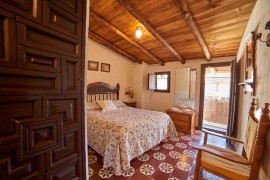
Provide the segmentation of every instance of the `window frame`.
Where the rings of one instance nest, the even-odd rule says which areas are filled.
[[[171,76],[171,72],[169,71],[164,71],[162,72],[154,72],[155,78],[155,89],[149,89],[149,75],[151,74],[148,74],[148,90],[154,90],[154,92],[166,93],[170,93],[170,86]],[[167,82],[167,90],[165,90],[157,89],[157,76],[160,75],[168,75]]]

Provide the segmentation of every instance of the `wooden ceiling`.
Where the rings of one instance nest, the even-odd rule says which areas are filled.
[[[189,60],[200,59],[204,58],[209,61],[213,58],[231,56],[235,56],[237,52],[243,34],[250,15],[257,0],[90,0],[90,13],[89,38],[105,46],[130,60],[135,63],[145,62],[148,64],[159,64],[163,65],[167,62],[179,61],[180,63],[184,63]],[[138,26],[143,27],[143,35],[139,40],[135,36],[135,31]]]

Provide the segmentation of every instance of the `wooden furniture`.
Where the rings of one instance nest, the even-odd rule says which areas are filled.
[[[127,106],[136,108],[136,103],[138,102],[124,102]]]
[[[245,141],[243,142],[231,137],[205,131],[204,144],[202,145],[191,145],[194,149],[198,150],[194,178],[195,180],[199,179],[200,169],[203,169],[220,176],[230,179],[244,180],[245,179],[253,180],[257,180],[261,161],[264,151],[265,145],[265,141],[268,127],[270,122],[270,118],[269,103],[265,103],[265,107],[263,110],[259,109],[259,110],[255,112],[256,108],[255,99],[253,99],[250,109],[245,139]],[[207,144],[207,140],[208,134],[218,136],[226,139],[232,141],[243,144],[243,150],[241,155],[231,150],[222,148]]]
[[[138,156],[142,153],[152,148],[156,145],[159,144],[163,137],[172,137],[177,136],[177,133],[172,122],[170,117],[163,113],[134,108],[130,108],[126,106],[122,106],[123,104],[117,101],[121,107],[121,110],[114,110],[113,113],[104,113],[102,110],[98,111],[88,111],[87,126],[92,131],[88,131],[87,136],[88,145],[103,157],[106,166],[111,166],[114,170],[115,175],[121,175],[123,168],[128,168],[130,165],[130,161]],[[119,94],[119,85],[116,87],[110,87],[107,83],[97,83],[89,84],[87,91],[88,102],[92,102],[97,100],[110,99],[114,100]],[[118,154],[119,156],[112,157],[111,154]],[[140,154],[138,154],[138,148],[135,147],[140,147]],[[132,102],[133,105],[136,105],[136,102]],[[160,136],[161,133],[165,136]]]
[[[101,100],[109,100],[107,99],[115,100],[119,100],[119,93],[120,87],[119,83],[115,86],[117,87],[111,87],[109,84],[101,82],[94,82],[96,83],[92,83],[87,86],[87,101],[90,102]]]
[[[171,117],[177,130],[186,133],[192,133],[195,129],[195,123],[196,113],[188,113],[173,111],[171,109],[167,109],[169,110],[166,110],[167,114]]]
[[[74,0],[70,1],[60,0],[14,0],[8,1],[0,0],[0,119],[0,179],[86,179],[86,171],[84,109],[84,81],[85,57],[86,25],[86,0]]]

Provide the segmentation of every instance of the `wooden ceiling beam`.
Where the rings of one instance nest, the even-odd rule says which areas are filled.
[[[192,32],[196,38],[203,51],[207,61],[211,61],[212,58],[209,50],[203,37],[195,20],[191,14],[188,8],[188,6],[186,0],[173,0],[175,4],[176,5],[183,16],[185,20],[190,28]]]
[[[122,50],[116,46],[112,44],[96,34],[91,31],[88,32],[89,38],[98,43],[110,49],[118,54],[119,54],[123,56],[133,62],[133,63],[137,63],[142,64],[142,61],[138,59],[137,59],[131,55]]]
[[[91,9],[90,11],[90,15],[103,25],[107,28],[109,29],[121,37],[134,46],[139,49],[157,63],[163,66],[166,64],[161,60],[156,57],[150,52],[146,49],[130,38],[122,32],[117,28],[98,15]]]
[[[132,15],[142,24],[143,24],[146,29],[160,42],[163,47],[164,47],[170,52],[183,64],[185,63],[185,61],[173,47],[161,36],[139,12],[138,10],[132,7],[129,1],[130,0],[118,0],[119,4],[121,5]]]

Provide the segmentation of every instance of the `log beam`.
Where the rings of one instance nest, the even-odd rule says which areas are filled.
[[[119,4],[121,5],[132,15],[142,24],[143,24],[146,29],[161,43],[163,47],[164,47],[170,52],[183,64],[185,63],[185,61],[171,45],[158,33],[144,17],[140,14],[138,10],[132,7],[129,1],[130,0],[118,0]]]
[[[161,60],[156,57],[150,52],[133,40],[126,35],[117,28],[98,15],[92,10],[90,10],[90,16],[91,16],[96,20],[106,27],[107,28],[115,33],[137,48],[147,55],[148,56],[157,63],[163,66],[166,64]]]
[[[175,4],[176,5],[183,16],[186,22],[190,28],[192,32],[196,38],[203,51],[207,61],[211,61],[212,58],[209,50],[202,35],[196,22],[189,10],[188,7],[186,0],[173,0]]]
[[[119,54],[123,56],[133,62],[133,63],[137,63],[141,64],[142,62],[142,61],[137,59],[131,55],[120,49],[116,46],[112,44],[96,34],[91,31],[88,32],[89,38],[98,43],[110,49],[118,54]]]

